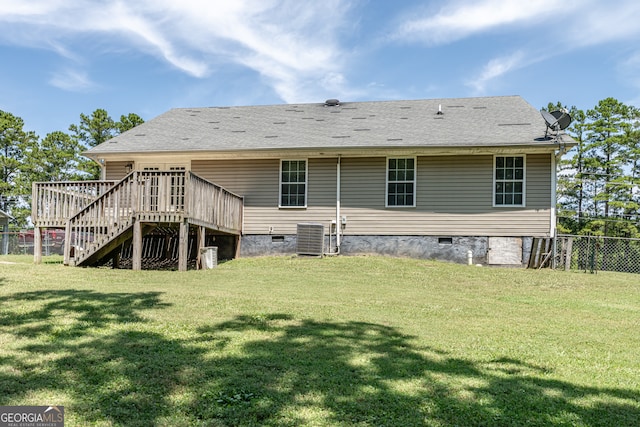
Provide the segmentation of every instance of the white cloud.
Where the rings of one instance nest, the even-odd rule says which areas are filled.
[[[631,54],[623,61],[621,63],[619,67],[619,72],[630,80],[636,87],[640,88],[640,51],[636,51]]]
[[[602,1],[593,3],[579,9],[575,17],[553,32],[569,40],[577,46],[588,46],[637,38],[640,33],[640,3],[636,0],[619,0],[615,2]]]
[[[64,70],[53,73],[49,81],[52,86],[68,91],[75,92],[83,92],[94,88],[96,85],[85,72],[80,70],[66,69]]]
[[[508,56],[493,59],[487,63],[478,77],[466,83],[470,86],[473,87],[476,93],[480,94],[484,93],[486,85],[491,81],[505,74],[512,70],[519,68],[523,65],[524,56],[522,52],[517,52]]]
[[[532,1],[510,0],[454,0],[435,10],[424,9],[410,11],[397,27],[392,35],[395,39],[424,42],[430,45],[446,44],[458,40],[502,28],[517,26],[518,30],[525,27],[536,29],[541,41],[549,42],[549,48],[566,48],[562,43],[567,43],[572,47],[591,45],[635,37],[640,33],[640,3],[636,0],[619,0],[615,2],[609,2],[598,0],[540,0]]]
[[[549,17],[568,14],[579,3],[575,0],[561,2],[550,0],[523,1],[519,0],[483,0],[474,2],[466,1],[459,1],[449,2],[434,14],[427,12],[426,16],[410,18],[401,24],[395,33],[394,38],[422,41],[432,45],[439,44],[444,44],[501,26],[518,24],[523,25],[533,25],[538,24]]]
[[[620,64],[618,71],[623,77],[635,90],[629,91],[626,98],[621,100],[627,104],[640,107],[640,51],[637,51],[630,54],[627,59]]]
[[[445,3],[437,9],[413,11],[396,27],[393,38],[397,41],[424,43],[428,46],[444,45],[468,38],[497,34],[499,30],[504,36],[500,46],[506,46],[515,53],[507,55],[501,53],[486,63],[478,74],[468,79],[467,85],[473,88],[477,94],[483,94],[491,83],[508,73],[536,63],[588,47],[608,43],[636,42],[640,33],[640,3],[636,0],[619,0],[615,2],[596,0],[568,0],[560,2],[556,0],[523,1],[519,0],[455,0]],[[526,29],[530,37],[518,38],[523,34]],[[509,40],[512,34],[514,41]]]
[[[30,1],[10,0],[3,2],[1,15],[4,17],[30,17],[34,18],[39,17],[44,18],[49,13],[57,10],[67,3],[65,0],[32,0]]]
[[[0,12],[0,22],[5,27],[0,35],[0,41],[54,50],[69,60],[72,45],[80,38],[90,35],[99,38],[101,49],[135,49],[151,55],[192,76],[205,78],[218,64],[230,61],[250,68],[259,73],[285,101],[294,102],[305,96],[305,88],[315,85],[327,85],[327,91],[346,84],[343,78],[339,85],[333,76],[340,75],[345,61],[338,38],[350,5],[340,0],[307,3],[294,0],[217,0],[143,0],[135,2],[120,0],[104,0],[99,7],[91,0],[42,0],[26,3],[22,0],[8,0]],[[75,60],[83,57],[83,53],[74,52]]]

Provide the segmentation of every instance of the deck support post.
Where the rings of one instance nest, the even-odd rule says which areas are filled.
[[[39,227],[34,227],[34,236],[33,240],[34,244],[33,250],[34,256],[34,263],[39,265],[42,261],[42,238],[41,233],[42,229]]]
[[[235,259],[240,258],[241,248],[241,235],[239,234],[235,236]]]
[[[197,252],[196,265],[196,269],[202,269],[203,267],[201,264],[201,258],[202,250],[205,246],[206,236],[206,228],[200,225],[197,229]]]
[[[142,270],[142,224],[140,220],[136,218],[133,224],[132,254],[132,270]]]
[[[113,255],[112,262],[112,268],[115,269],[119,269],[120,267],[121,253],[121,249],[120,249]]]
[[[188,257],[188,244],[189,230],[189,226],[188,221],[184,220],[180,223],[179,230],[179,236],[178,259],[178,271],[187,271]]]
[[[63,256],[63,265],[69,266],[71,262],[72,235],[71,231],[72,229],[69,221],[68,220],[65,229],[64,251]]]
[[[163,249],[161,258],[166,259],[170,258],[171,254],[170,255],[171,236],[168,235],[164,237]]]

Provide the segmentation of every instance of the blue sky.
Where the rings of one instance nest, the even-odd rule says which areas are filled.
[[[78,122],[80,113],[87,114],[104,107],[114,119],[133,111],[148,120],[171,108],[316,102],[331,98],[352,101],[482,96],[521,95],[538,110],[552,100],[588,110],[607,96],[640,107],[640,0],[451,0],[445,1],[331,0],[0,0],[0,109],[24,118],[26,129],[35,131],[40,137]]]

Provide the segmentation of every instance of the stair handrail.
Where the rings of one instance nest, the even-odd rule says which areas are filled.
[[[78,258],[77,250],[81,248],[83,249],[96,241],[96,231],[97,227],[105,227],[105,233],[99,233],[107,236],[113,230],[123,216],[120,215],[120,210],[127,206],[119,206],[119,200],[115,200],[116,206],[111,208],[116,215],[105,216],[101,214],[99,223],[85,224],[82,231],[83,225],[77,225],[80,218],[85,217],[91,212],[100,207],[101,204],[112,195],[121,191],[122,188],[136,182],[138,171],[132,171],[109,189],[68,219],[66,226],[64,256],[64,264],[68,265],[71,260],[71,247],[77,248],[73,258]],[[135,203],[129,203],[129,220],[134,216],[136,204]],[[135,202],[137,192],[131,192],[131,202]],[[75,231],[74,228],[80,228]]]

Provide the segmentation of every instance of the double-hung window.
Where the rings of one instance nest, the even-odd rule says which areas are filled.
[[[281,160],[280,183],[280,188],[279,207],[306,207],[307,173],[307,160]]]
[[[494,206],[525,206],[525,156],[495,156],[494,163]]]
[[[387,158],[387,176],[386,207],[415,207],[416,181],[416,158]]]

